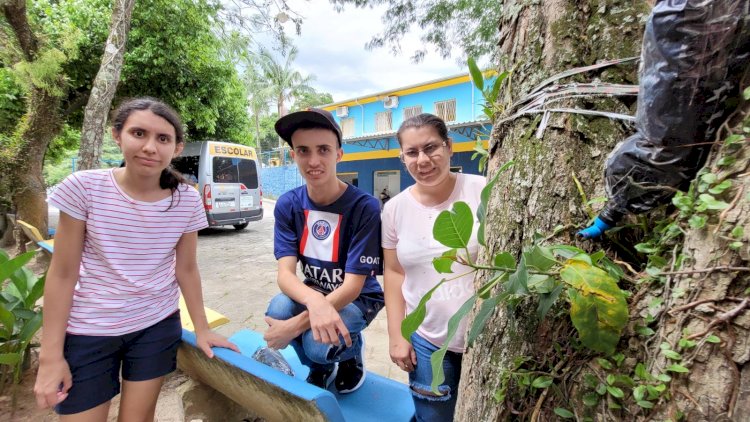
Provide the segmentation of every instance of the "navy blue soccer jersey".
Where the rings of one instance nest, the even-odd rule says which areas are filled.
[[[287,256],[296,256],[301,264],[306,284],[324,293],[329,293],[342,285],[345,273],[367,275],[361,294],[382,294],[382,289],[374,276],[382,273],[380,205],[375,198],[354,186],[348,185],[346,191],[333,203],[327,206],[318,206],[309,199],[306,186],[302,185],[284,194],[278,200],[275,206],[274,254],[277,259]]]

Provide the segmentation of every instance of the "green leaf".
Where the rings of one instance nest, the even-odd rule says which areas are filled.
[[[646,386],[644,385],[640,385],[633,390],[633,395],[636,401],[640,401],[644,399],[646,392]]]
[[[579,254],[585,253],[586,252],[574,246],[566,245],[555,245],[551,247],[554,254],[566,259],[569,259]]]
[[[648,373],[644,364],[642,363],[638,363],[635,368],[635,375],[642,380],[648,381],[652,379],[653,378],[650,373]]]
[[[680,354],[672,350],[662,350],[662,354],[666,357],[672,360],[681,360],[682,358]]]
[[[590,349],[612,355],[619,340],[621,332],[628,320],[628,309],[624,294],[610,275],[598,268],[581,261],[568,260],[564,265],[560,273],[561,278],[573,288],[568,290],[571,306],[571,319],[584,345]]]
[[[437,290],[442,284],[446,282],[446,279],[443,279],[438,283],[423,296],[415,309],[404,318],[401,325],[401,331],[402,335],[407,341],[411,342],[411,336],[418,328],[424,320],[426,313],[426,303],[431,297],[435,290]]]
[[[704,216],[699,214],[695,214],[690,217],[690,218],[688,222],[691,229],[700,229],[706,226],[707,218]]]
[[[706,337],[706,342],[713,343],[720,343],[721,341],[721,340],[718,336],[714,335],[708,335],[710,336]]]
[[[605,394],[606,392],[606,385],[602,383],[601,383],[597,386],[596,391],[596,393],[600,395],[600,396]]]
[[[588,393],[583,396],[582,400],[585,406],[589,407],[593,407],[597,405],[599,401],[599,395],[595,393],[591,392],[593,393]]]
[[[556,279],[551,276],[540,274],[529,274],[528,285],[529,291],[542,294],[549,293],[553,290],[556,285],[555,280]]]
[[[467,338],[468,347],[472,345],[485,326],[487,320],[492,314],[496,306],[503,297],[503,295],[497,295],[482,302],[480,309],[475,317],[468,335]]]
[[[25,299],[28,294],[30,286],[33,286],[37,279],[36,275],[27,268],[23,267],[12,274],[10,278],[20,295],[18,298]]]
[[[638,406],[648,409],[652,409],[654,406],[655,405],[651,402],[643,400],[638,400],[636,402]]]
[[[513,294],[518,295],[528,294],[528,273],[525,262],[525,258],[522,257],[516,270],[512,275],[511,273],[509,280],[506,284],[507,288],[506,289],[509,293]]]
[[[0,364],[7,365],[15,366],[16,365],[21,361],[21,354],[19,353],[0,353]]]
[[[509,252],[504,252],[499,254],[495,255],[494,259],[493,259],[495,267],[504,268],[510,269],[512,271],[516,269],[516,262],[514,258]]]
[[[531,267],[540,271],[546,271],[553,267],[557,262],[552,254],[550,248],[542,247],[535,245],[523,253],[526,260],[527,267]]]
[[[670,382],[672,378],[667,374],[660,374],[655,378],[658,380],[664,382]]]
[[[446,338],[441,348],[432,353],[430,360],[433,374],[431,388],[434,393],[439,393],[438,387],[442,384],[445,379],[443,367],[443,360],[450,342],[453,338],[458,330],[461,321],[472,308],[478,296],[474,295],[467,300],[449,320]]]
[[[46,274],[39,278],[38,278],[31,288],[30,292],[24,300],[25,307],[29,309],[33,308],[37,301],[43,296],[45,283],[46,279]]]
[[[724,181],[708,190],[710,194],[720,194],[722,193],[732,185],[731,181],[729,180],[724,180]]]
[[[741,238],[744,234],[744,228],[741,226],[736,226],[731,232],[732,237],[737,238]]]
[[[666,368],[666,371],[668,371],[680,373],[688,373],[689,369],[681,365],[677,364],[673,364]]]
[[[538,307],[537,308],[537,315],[540,320],[544,319],[549,310],[554,304],[557,300],[562,292],[563,286],[562,284],[558,284],[550,293],[544,293],[540,294]]]
[[[41,328],[42,322],[42,314],[43,313],[39,312],[30,320],[25,323],[19,334],[19,339],[24,343],[29,343],[38,330]]]
[[[617,387],[611,386],[607,386],[607,389],[608,393],[614,397],[619,398],[623,398],[624,394],[623,390]]]
[[[450,248],[467,248],[472,232],[474,220],[472,211],[468,204],[462,201],[454,203],[451,210],[445,210],[440,213],[436,219],[433,228],[433,236],[435,240]]]
[[[451,267],[456,261],[456,257],[457,249],[450,249],[442,254],[441,256],[433,259],[433,266],[438,273],[453,273]]]
[[[2,306],[0,306],[0,322],[11,336],[14,330],[15,322],[16,319],[13,313],[9,311]]]
[[[483,91],[484,87],[484,79],[483,75],[481,71],[477,65],[473,57],[469,56],[467,62],[471,76],[472,82],[473,80],[474,85],[479,91]]]
[[[743,98],[746,100],[750,100],[750,87],[748,87],[744,89],[743,94]]]
[[[607,384],[611,385],[615,383],[615,379],[616,379],[614,374],[608,374],[606,379],[607,383]]]
[[[699,197],[699,201],[703,203],[708,209],[715,210],[722,210],[728,208],[729,204],[723,201],[717,200],[711,195],[707,194],[700,194]]]
[[[562,418],[567,419],[574,419],[575,415],[567,409],[558,407],[554,409],[554,413]]]
[[[1,264],[0,265],[0,283],[7,279],[14,273],[19,269],[29,262],[36,252],[34,251],[29,251]]]
[[[658,248],[654,246],[651,242],[647,242],[645,243],[639,243],[635,245],[636,252],[637,251],[646,254],[652,254],[658,252]]]
[[[542,389],[540,388],[545,388],[549,387],[552,383],[554,379],[550,376],[538,376],[540,377],[535,378],[532,383],[532,387]]]
[[[610,370],[613,368],[612,364],[607,359],[601,358],[597,358],[597,361],[600,366],[605,369]]]
[[[622,268],[607,257],[605,256],[598,260],[598,264],[612,277],[617,281],[618,281],[624,276],[624,272]]]
[[[732,134],[725,139],[725,144],[730,145],[744,140],[743,136],[739,134]]]

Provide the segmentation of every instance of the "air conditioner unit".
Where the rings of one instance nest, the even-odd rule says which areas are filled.
[[[398,97],[396,96],[387,96],[383,101],[384,107],[388,109],[392,108],[396,108],[398,105]]]
[[[347,117],[349,112],[349,108],[346,106],[341,106],[336,108],[336,116],[341,118],[346,117]]]

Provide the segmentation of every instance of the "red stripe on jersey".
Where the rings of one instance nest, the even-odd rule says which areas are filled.
[[[305,215],[304,224],[304,229],[301,236],[299,253],[303,255],[305,248],[309,234],[308,220],[309,214],[309,210],[304,210],[304,217]]]
[[[334,262],[338,262],[339,240],[342,220],[343,216],[339,214],[338,218],[338,222],[336,228],[334,232],[332,252],[332,256],[331,261]]]

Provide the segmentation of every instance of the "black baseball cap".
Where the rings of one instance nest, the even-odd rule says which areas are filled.
[[[335,133],[337,137],[339,147],[341,147],[342,131],[330,112],[322,109],[314,108],[309,108],[306,110],[291,113],[280,118],[275,124],[275,129],[278,135],[292,147],[292,135],[297,129],[320,128],[329,129]]]

